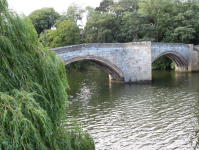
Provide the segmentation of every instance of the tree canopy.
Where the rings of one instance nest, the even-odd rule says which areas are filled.
[[[67,16],[69,20],[73,21],[76,25],[78,25],[78,21],[81,21],[81,25],[78,26],[82,26],[82,21],[84,13],[86,10],[80,5],[74,2],[75,3],[71,3],[68,8],[67,10],[68,11],[63,13],[67,15],[65,16]]]
[[[199,11],[199,5],[196,4],[198,3],[185,2],[187,3],[179,3],[179,4],[175,6],[175,8],[172,13],[171,20],[171,26],[168,26],[166,35],[165,40],[167,42],[170,40],[173,42],[189,43],[191,41],[195,38],[198,38],[199,30],[198,31],[199,21],[199,14],[198,9]],[[170,36],[173,38],[171,40],[170,37],[168,37]],[[194,42],[198,42],[197,40]]]
[[[95,11],[104,12],[108,12],[111,6],[111,4],[112,6],[114,2],[112,1],[114,0],[102,0],[104,1],[100,2],[100,6],[95,8]]]
[[[116,42],[117,40],[118,29],[119,25],[117,20],[116,19],[115,15],[110,13],[105,13],[101,14],[97,12],[96,11],[95,15],[94,15],[88,20],[84,30],[84,35],[85,33],[87,42],[92,43],[107,43]]]
[[[57,19],[55,21],[54,27],[56,27],[56,29],[58,25],[65,20],[68,20],[68,18],[66,14],[63,13],[59,15],[61,16]]]
[[[55,8],[41,8],[43,9],[39,9],[32,12],[29,16],[38,34],[39,34],[45,29],[51,29],[55,23],[55,21],[61,16],[53,9]]]
[[[87,40],[87,42],[128,42],[148,40],[152,41],[161,42],[178,42],[187,43],[191,42],[195,44],[199,44],[199,24],[198,20],[199,15],[197,10],[198,10],[199,3],[198,0],[194,1],[181,2],[180,0],[141,0],[143,1],[135,0],[121,0],[117,2],[110,0],[103,0],[98,7],[95,8],[95,14],[93,11],[91,17],[88,17],[84,32],[84,36]]]
[[[79,44],[80,40],[80,30],[75,24],[75,23],[70,20],[64,20],[64,21],[57,25],[57,26],[56,30],[45,30],[40,36],[40,42],[44,45],[42,46],[55,47],[59,47],[63,46]]]
[[[155,39],[155,26],[147,23],[147,19],[146,16],[142,16],[141,14],[136,11],[132,12],[125,12],[123,17],[122,20],[123,25],[121,30],[122,32],[123,38],[125,42],[129,42],[146,41],[154,41]]]
[[[160,41],[159,36],[159,30],[161,33],[161,31],[165,24],[164,24],[166,21],[167,20],[169,21],[170,14],[169,13],[171,12],[174,5],[173,1],[171,0],[144,0],[140,3],[139,4],[140,7],[139,11],[144,14],[148,16],[152,21],[156,28],[156,41],[158,42]]]

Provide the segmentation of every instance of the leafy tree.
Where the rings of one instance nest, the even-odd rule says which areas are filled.
[[[114,4],[111,9],[111,13],[112,12],[118,17],[122,17],[124,16],[124,12],[130,12],[137,11],[139,7],[139,0],[121,0],[115,3]]]
[[[94,8],[90,6],[88,6],[84,9],[86,9],[86,14],[87,12],[86,19],[89,20],[95,13],[94,12]]]
[[[174,8],[174,4],[172,0],[144,0],[139,3],[139,10],[142,14],[146,15],[151,19],[151,23],[153,23],[155,25],[156,29],[156,40],[157,42],[160,41],[159,37],[159,33],[161,32],[165,32],[167,26],[165,26],[165,22],[168,26],[170,22],[170,13]],[[161,33],[162,36],[165,33]]]
[[[122,21],[123,26],[121,27],[121,31],[125,42],[129,42],[144,41],[154,41],[155,39],[155,29],[154,25],[150,25],[152,24],[146,22],[146,20],[147,18],[136,11],[132,12],[125,12],[123,17],[122,19],[123,23]]]
[[[139,0],[120,0],[119,2],[118,0],[117,6],[123,9],[123,12],[132,12],[139,9],[139,5],[137,4],[139,4]]]
[[[161,70],[170,69],[174,69],[175,68],[175,64],[173,63],[171,59],[165,56],[163,56],[161,57],[156,60],[155,61],[152,65],[152,69],[163,69]]]
[[[137,11],[139,7],[138,2],[139,4],[139,0],[121,0],[117,2],[116,2],[112,5],[111,10],[110,8],[111,13],[115,14],[116,18],[119,23],[120,27],[119,28],[120,30],[118,36],[118,42],[127,42],[137,41],[137,39],[135,40],[133,40],[133,35],[131,35],[134,29],[135,30],[137,30],[139,33],[141,33],[141,31],[138,31],[139,30],[144,27],[142,24],[143,23],[143,15],[136,13],[136,15],[134,13],[134,16],[138,15],[138,16],[141,15],[140,17],[137,17],[141,19],[137,19],[133,21],[133,18],[135,19],[133,16],[132,18],[132,13]],[[138,23],[140,25],[135,28],[133,26]],[[149,26],[145,26],[146,28],[152,28]],[[145,22],[147,20],[145,19],[144,19]],[[138,39],[138,35],[137,33],[137,37]],[[137,22],[135,23],[134,21],[135,21]],[[141,38],[140,36],[139,39]],[[144,18],[146,18],[145,16]]]
[[[95,12],[95,13],[87,22],[85,27],[84,32],[87,42],[92,43],[108,43],[117,42],[118,30],[119,24],[117,20],[116,19],[115,15],[111,13],[103,13]]]
[[[199,30],[198,26],[199,24],[199,14],[198,9],[199,11],[199,5],[198,7],[197,3],[189,2],[184,2],[182,3],[178,3],[178,5],[176,5],[174,10],[172,13],[172,23],[170,27],[169,25],[167,32],[165,33],[165,37],[166,36],[164,40],[167,42],[171,41],[174,42],[178,42],[189,43],[192,39],[196,38],[196,39],[198,38]]]
[[[81,24],[83,24],[82,21],[83,17],[84,14],[86,10],[84,8],[83,9],[81,5],[78,5],[78,4],[74,2],[75,3],[70,4],[67,10],[67,12],[63,12],[63,14],[67,14],[65,15],[67,16],[69,20],[73,21],[77,26],[78,24],[77,23],[78,20],[81,21]],[[83,26],[81,25],[79,25],[79,26]]]
[[[39,34],[45,29],[50,29],[54,24],[56,20],[57,19],[59,18],[59,14],[53,9],[55,8],[41,8],[43,9],[39,9],[32,12],[29,16],[38,34]]]
[[[63,46],[79,44],[80,40],[80,34],[79,36],[80,31],[78,27],[75,24],[75,23],[69,20],[65,20],[58,25],[56,30],[48,30],[44,32],[40,35],[40,41],[43,45],[44,46],[55,47],[59,47]]]
[[[111,8],[111,4],[112,6],[114,2],[112,1],[114,0],[102,0],[104,1],[100,2],[100,6],[95,8],[95,11],[104,12],[109,12],[110,6]]]
[[[116,17],[120,25],[122,25],[122,19],[124,15],[125,12],[130,12],[137,11],[138,7],[138,0],[121,0],[119,1],[114,3],[110,9],[111,13],[115,14]],[[123,41],[122,39],[121,41]]]
[[[56,27],[56,29],[58,25],[65,20],[68,20],[67,16],[65,14],[61,14],[59,18],[55,21],[54,27]]]
[[[65,68],[70,70],[71,69],[79,70],[83,69],[84,65],[85,62],[82,60],[78,60],[80,61],[73,62],[65,66]]]

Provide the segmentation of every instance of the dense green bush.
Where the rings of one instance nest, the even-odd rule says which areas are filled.
[[[66,111],[65,111],[67,96],[66,89],[68,86],[64,64],[61,60],[57,60],[55,52],[42,48],[38,40],[37,32],[35,30],[29,18],[28,18],[23,15],[19,15],[13,11],[8,9],[8,5],[6,0],[0,0],[0,79],[0,150],[19,150],[26,149],[30,150],[36,149],[40,150],[51,149],[71,149],[86,149],[84,150],[94,149],[94,143],[92,139],[88,134],[83,132],[78,126],[70,127],[64,126],[63,122]]]
[[[65,68],[70,70],[70,69],[74,70],[72,69],[77,70],[82,70],[84,66],[84,61],[82,60],[78,60],[80,61],[73,62],[65,66]]]
[[[175,64],[173,63],[171,59],[165,56],[161,56],[163,57],[159,57],[158,59],[154,61],[152,65],[152,69],[159,69],[163,70],[168,69],[174,69],[175,68]]]

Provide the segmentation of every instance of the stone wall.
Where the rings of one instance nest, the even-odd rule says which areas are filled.
[[[87,60],[95,63],[102,67],[106,71],[108,72],[112,80],[118,81],[131,82],[152,81],[152,69],[151,67],[153,62],[158,58],[164,55],[168,57],[174,61],[176,65],[176,71],[199,71],[199,49],[194,49],[192,44],[168,43],[162,43],[140,42],[134,42],[132,43],[99,43],[85,44],[75,45],[63,47],[59,47],[54,49],[56,53],[60,56],[66,65],[72,62],[80,60]]]
[[[197,48],[193,48],[195,47],[191,44],[189,44],[190,50],[189,61],[189,65],[190,71],[199,71],[199,49]]]
[[[122,80],[126,82],[130,82],[151,81],[151,42],[136,42],[132,43],[103,43],[85,44],[70,46],[56,48],[54,49],[56,53],[60,56],[66,65],[72,62],[80,60],[89,60],[97,62],[103,68],[111,75],[113,81],[114,80]]]
[[[164,55],[168,57],[173,61],[174,61],[175,65],[175,70],[178,71],[186,71],[190,70],[189,57],[190,59],[190,51],[192,51],[192,50],[189,44],[173,43],[152,43],[152,47],[151,45],[152,51],[152,58],[151,56],[152,63],[158,58]]]

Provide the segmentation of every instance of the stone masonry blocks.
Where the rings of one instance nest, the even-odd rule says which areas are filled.
[[[68,46],[62,47],[54,48],[54,50],[62,59],[66,65],[72,62],[80,60],[88,60],[92,62],[96,63],[101,66],[104,70],[108,72],[112,80],[128,82],[132,82],[151,81],[152,79],[152,70],[151,66],[153,61],[154,61],[161,56],[165,55],[175,60],[177,65],[183,69],[180,65],[187,65],[189,70],[194,68],[199,70],[199,66],[198,65],[199,61],[197,60],[199,56],[198,52],[193,51],[193,45],[173,43],[162,43],[140,42],[133,42],[131,43],[95,43],[75,45]],[[194,55],[196,57],[191,57]]]

